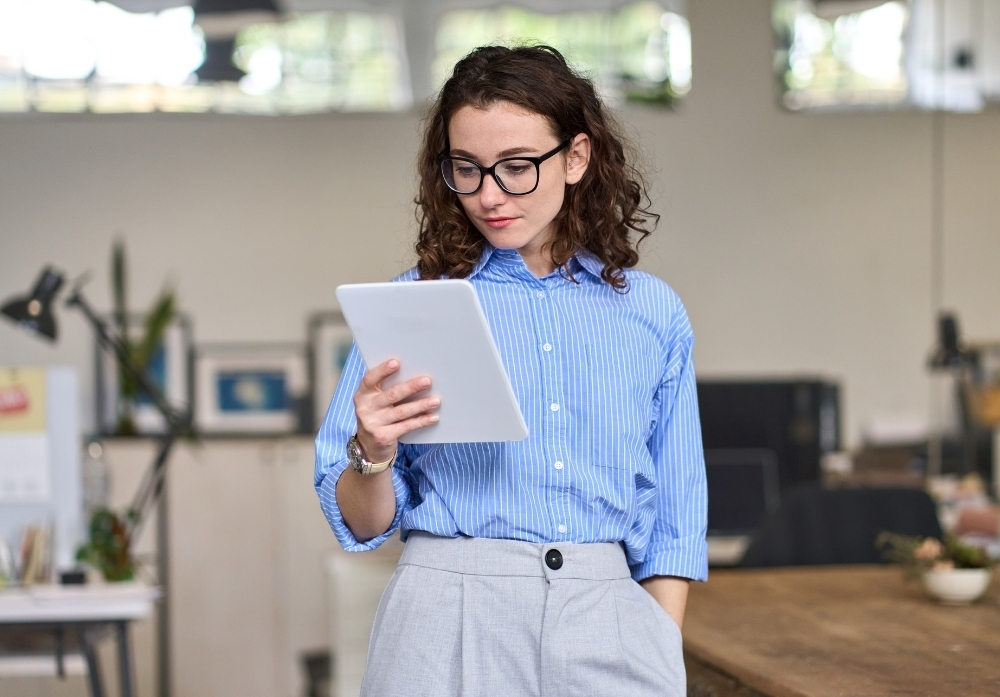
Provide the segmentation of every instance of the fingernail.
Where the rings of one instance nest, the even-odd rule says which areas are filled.
[[[435,406],[433,407],[439,406],[441,401],[440,398],[432,398],[430,401],[431,406]]]
[[[429,419],[432,423],[437,422],[439,421],[439,417],[437,414],[434,414],[430,415]]]
[[[388,367],[391,369],[395,369],[399,365],[397,360],[393,359],[388,362]]]
[[[425,387],[429,386],[431,382],[429,378],[421,378],[418,383],[420,387]]]

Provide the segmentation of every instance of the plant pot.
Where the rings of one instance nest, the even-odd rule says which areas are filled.
[[[991,579],[992,573],[991,569],[948,569],[950,570],[927,571],[923,576],[923,583],[929,594],[946,604],[967,604],[979,598],[987,588]]]

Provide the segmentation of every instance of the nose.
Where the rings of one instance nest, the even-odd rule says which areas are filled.
[[[499,186],[494,177],[488,175],[484,177],[479,194],[480,202],[483,207],[489,209],[497,207],[506,201],[507,193]]]

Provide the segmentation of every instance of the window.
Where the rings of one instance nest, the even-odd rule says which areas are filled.
[[[957,111],[980,111],[988,102],[1000,100],[1000,3],[963,0],[780,0],[773,4],[773,21],[777,39],[775,61],[783,104],[791,109],[872,107],[911,107]]]
[[[806,0],[781,0],[774,5],[773,19],[778,41],[776,60],[783,105],[791,109],[829,107],[895,105],[905,102],[907,95],[907,81],[903,68],[903,35],[908,16],[907,8],[902,2],[888,2],[864,11],[834,16],[823,16],[823,6]]]
[[[689,91],[691,84],[691,42],[689,25],[684,17],[655,3],[638,3],[627,6],[616,12],[578,12],[562,14],[541,14],[514,7],[485,10],[457,10],[443,14],[439,23],[436,38],[435,81],[440,85],[450,73],[455,63],[475,47],[488,44],[546,43],[560,50],[574,66],[594,79],[605,97],[613,101],[622,100],[670,105]]]
[[[246,27],[234,38],[222,61],[235,64],[238,81],[200,80],[198,74],[209,47],[190,7],[180,7],[155,13],[131,14],[109,3],[90,0],[0,0],[0,112],[143,112],[158,111],[205,112],[296,113],[338,110],[391,110],[409,107],[410,99],[397,23],[391,14],[352,12],[309,13],[281,21]]]
[[[401,3],[384,3],[385,11],[331,11],[294,14],[222,33],[188,5],[149,13],[131,13],[110,2],[91,0],[0,0],[0,113],[43,112],[209,112],[271,114],[337,111],[395,111],[409,108],[415,98],[424,99],[449,74],[455,62],[475,47],[489,43],[548,43],[562,51],[574,66],[591,77],[609,102],[633,101],[669,106],[681,99],[691,87],[691,38],[682,0],[632,3],[612,12],[584,11],[547,15],[509,6],[475,10],[450,10],[460,3],[443,0],[427,1],[428,18],[406,36],[413,45],[404,45],[403,28],[408,12]]]
[[[352,111],[388,111],[409,108],[410,100],[396,20],[392,15],[354,12],[308,14],[284,22],[254,25],[243,30],[236,39],[233,62],[247,74],[239,83],[242,93],[278,111],[301,112],[337,110]]]

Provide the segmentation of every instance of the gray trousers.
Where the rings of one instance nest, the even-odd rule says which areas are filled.
[[[614,695],[633,697],[684,697],[686,690],[681,635],[677,625],[650,595],[631,579],[621,544],[535,544],[515,541],[469,538],[450,539],[417,532],[410,534],[402,558],[382,597],[374,623],[361,697],[554,697]]]

